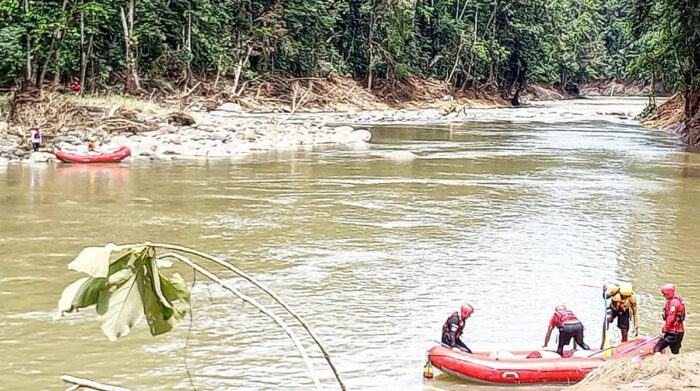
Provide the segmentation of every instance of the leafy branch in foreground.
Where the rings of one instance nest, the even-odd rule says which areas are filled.
[[[270,296],[295,318],[301,324],[323,353],[341,388],[346,389],[327,351],[304,320],[297,314],[276,294],[246,273],[224,260],[196,250],[171,244],[154,244],[148,243],[118,246],[110,243],[104,247],[87,247],[68,265],[69,269],[85,273],[89,276],[81,278],[65,288],[58,304],[59,315],[94,305],[104,332],[111,341],[129,334],[134,326],[145,317],[149,325],[151,334],[155,336],[171,330],[177,322],[183,318],[189,309],[189,293],[186,282],[178,272],[167,277],[160,271],[173,265],[168,259],[174,259],[183,263],[215,282],[275,321],[288,335],[298,350],[317,389],[321,390],[321,385],[306,351],[297,336],[284,321],[254,299],[243,294],[230,284],[186,256],[194,256],[211,261],[225,267],[247,280]],[[158,256],[157,249],[171,250]]]

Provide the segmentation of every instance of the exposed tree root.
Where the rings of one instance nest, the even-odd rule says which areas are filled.
[[[696,90],[688,95],[686,99],[681,93],[676,93],[656,109],[654,114],[643,121],[645,126],[661,128],[679,135],[684,141],[693,146],[700,147],[700,90]]]

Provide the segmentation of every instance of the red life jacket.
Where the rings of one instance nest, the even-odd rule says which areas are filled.
[[[667,299],[662,316],[665,321],[665,324],[662,330],[664,332],[671,332],[684,333],[684,327],[683,323],[686,315],[684,302],[681,296],[674,296],[673,298]]]
[[[555,312],[551,320],[550,321],[550,325],[560,328],[565,324],[570,323],[578,323],[579,321],[572,311],[568,310],[560,310]]]
[[[455,333],[455,341],[459,339],[463,332],[464,324],[464,320],[460,318],[458,312],[454,312],[448,318],[444,324],[442,330],[443,336],[449,336],[451,332],[451,322],[449,322],[455,318],[459,319],[458,320],[458,327]]]

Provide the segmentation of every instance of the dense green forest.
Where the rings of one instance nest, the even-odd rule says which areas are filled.
[[[442,79],[457,87],[490,84],[515,95],[528,82],[582,82],[611,78],[648,82],[657,79],[670,89],[690,90],[699,86],[699,0],[186,0],[0,0],[0,85],[65,83],[76,79],[91,90],[107,85],[123,85],[126,90],[138,90],[164,79],[179,88],[189,84],[197,77],[226,78],[237,84],[271,74],[318,76],[347,76],[359,78],[370,88],[379,82],[413,77]]]

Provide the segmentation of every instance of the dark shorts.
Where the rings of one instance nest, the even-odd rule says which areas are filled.
[[[619,312],[611,308],[608,308],[608,314],[612,316],[611,323],[617,318],[617,325],[619,329],[629,330],[630,316],[630,310],[628,309],[623,312]]]
[[[683,339],[684,333],[666,332],[663,337],[657,343],[654,348],[654,353],[659,352],[669,346],[673,354],[678,354],[680,350],[682,341]]]
[[[561,356],[563,353],[563,347],[569,344],[572,338],[573,338],[580,347],[586,350],[589,350],[589,347],[584,343],[583,338],[584,326],[579,322],[576,323],[566,324],[559,328],[559,341],[557,351]]]

